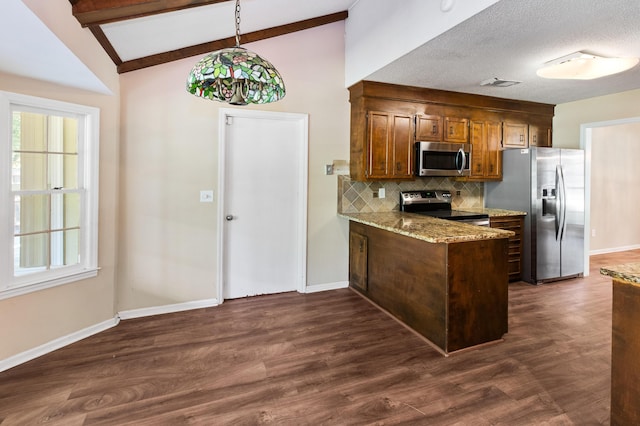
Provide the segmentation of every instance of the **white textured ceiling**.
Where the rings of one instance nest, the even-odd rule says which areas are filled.
[[[422,46],[369,76],[371,80],[523,100],[556,104],[640,88],[640,65],[624,73],[589,81],[577,80],[550,80],[537,77],[536,70],[547,62],[577,51],[587,51],[605,56],[640,57],[640,0],[501,0]],[[480,86],[479,82],[493,77],[521,81],[521,84],[505,88]]]

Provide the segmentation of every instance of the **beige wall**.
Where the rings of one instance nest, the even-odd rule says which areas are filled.
[[[114,318],[114,302],[116,267],[116,244],[118,184],[119,97],[118,78],[114,66],[90,33],[80,27],[71,14],[71,5],[67,0],[35,1],[24,1],[56,34],[116,95],[108,96],[0,73],[0,90],[76,103],[100,108],[100,157],[99,264],[101,268],[98,277],[0,301],[0,360],[17,354]]]
[[[590,237],[590,252],[605,252],[640,245],[640,224],[637,220],[639,178],[635,166],[632,162],[640,153],[640,127],[637,123],[603,127],[593,126],[591,149],[591,200],[589,212],[590,223],[589,230],[596,229],[596,237]],[[555,109],[553,143],[553,147],[570,148],[580,148],[580,125],[585,124],[640,118],[640,89],[626,92],[557,105]]]
[[[560,104],[555,107],[555,114],[553,122],[553,146],[560,148],[580,148],[580,124],[593,123],[636,117],[640,117],[640,89],[616,94],[592,98],[584,100]]]
[[[590,251],[600,252],[617,251],[624,248],[640,248],[640,221],[637,216],[640,209],[640,175],[637,171],[638,167],[637,160],[640,156],[640,122],[611,126],[594,128],[592,132],[591,156],[592,160],[591,175],[591,221],[590,228],[595,231],[590,240]]]
[[[185,80],[191,68],[200,56],[121,75],[121,113],[122,131],[121,174],[121,224],[118,237],[120,245],[117,305],[119,311],[216,298],[217,252],[217,203],[199,203],[200,189],[217,189],[218,139],[218,110],[229,105],[197,98],[185,92]],[[340,22],[244,46],[271,61],[281,71],[288,93],[281,102],[244,108],[309,114],[309,145],[308,286],[347,281],[347,222],[337,217],[336,176],[324,176],[322,167],[336,159],[349,159],[349,114],[348,91],[344,87],[344,23]]]

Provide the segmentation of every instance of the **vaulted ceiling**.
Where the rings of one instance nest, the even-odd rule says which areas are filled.
[[[223,0],[71,0],[73,14],[83,27],[89,28],[116,65],[119,73],[126,72],[206,53],[235,45],[235,1]],[[306,3],[301,8],[298,2],[272,0],[268,1],[247,1],[241,3],[241,39],[243,44],[287,34],[346,19],[348,15],[347,9],[355,0],[328,0]]]

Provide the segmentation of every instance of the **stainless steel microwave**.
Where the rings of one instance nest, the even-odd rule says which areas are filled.
[[[471,152],[471,145],[463,143],[418,142],[415,142],[415,176],[467,176],[470,174]]]

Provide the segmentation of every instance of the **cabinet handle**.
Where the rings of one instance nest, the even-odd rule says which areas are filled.
[[[536,144],[537,144],[537,135],[533,135],[533,143]]]
[[[436,135],[437,133],[437,125],[433,125],[432,130],[432,135]]]
[[[402,164],[401,162],[397,162],[396,167],[396,171],[398,171],[398,172],[402,170]]]
[[[454,133],[453,126],[450,126],[450,135],[453,135]]]
[[[524,142],[524,136],[522,133],[520,136],[520,142]]]

